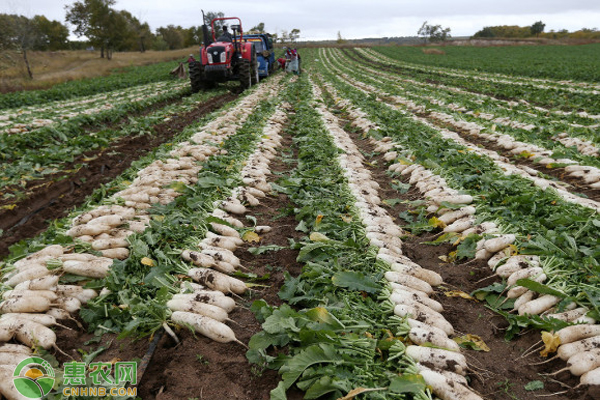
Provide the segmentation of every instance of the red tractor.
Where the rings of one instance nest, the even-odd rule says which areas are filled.
[[[246,89],[259,82],[258,65],[256,51],[252,42],[244,41],[241,20],[236,17],[228,17],[224,18],[216,18],[211,21],[212,39],[211,42],[207,27],[203,24],[204,45],[200,47],[200,61],[191,59],[189,63],[189,70],[192,92],[215,87],[218,82],[224,82],[234,80],[239,80],[242,89]],[[232,35],[227,31],[227,27],[223,26],[223,33],[216,39],[215,34],[215,21],[237,20],[237,24],[231,25]]]

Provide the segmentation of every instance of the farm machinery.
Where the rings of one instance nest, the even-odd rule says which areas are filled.
[[[200,48],[200,60],[189,59],[189,70],[192,92],[213,88],[218,82],[239,81],[242,89],[246,89],[259,82],[258,61],[254,42],[246,41],[243,32],[241,20],[237,16],[211,19],[211,36],[205,23],[202,27],[204,39],[204,43]],[[220,37],[216,37],[215,21],[233,20],[238,22],[231,25],[232,35],[226,31]]]
[[[256,34],[252,34],[244,35],[244,41],[248,41],[254,43],[257,57],[258,67],[258,73],[260,78],[268,77],[273,71],[275,67],[275,54],[272,40],[269,35],[262,33],[258,33]]]

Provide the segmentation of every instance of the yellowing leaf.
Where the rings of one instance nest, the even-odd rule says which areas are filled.
[[[444,222],[440,220],[436,217],[431,217],[428,222],[430,226],[441,228],[445,228],[447,226]]]
[[[340,216],[343,221],[347,223],[348,223],[352,222],[353,218],[351,215],[347,214],[344,214]]]
[[[459,344],[463,344],[473,349],[473,350],[480,351],[489,352],[490,349],[481,338],[479,335],[468,334],[463,336],[453,338],[453,340]]]
[[[447,291],[443,293],[448,297],[459,297],[470,300],[474,300],[474,298],[467,293],[459,290],[454,290],[450,291]]]
[[[143,257],[141,260],[141,262],[142,264],[150,267],[154,267],[155,265],[155,261],[147,257]]]
[[[0,207],[0,209],[12,210],[18,205],[14,204],[10,204],[8,205],[4,205]]]
[[[261,239],[259,235],[256,233],[252,231],[248,231],[243,234],[242,239],[246,242],[252,242],[256,243],[260,242]]]
[[[318,242],[323,242],[331,240],[326,236],[318,232],[314,232],[310,234],[309,238],[311,241]]]
[[[545,348],[539,353],[543,357],[547,357],[551,353],[555,352],[561,343],[558,335],[546,331],[542,331],[542,340],[545,344]]]
[[[165,216],[163,215],[154,215],[152,216],[153,220],[154,220],[158,222],[163,222],[165,218]]]
[[[324,216],[321,214],[320,214],[316,217],[315,226],[319,226],[319,225],[321,222]]]

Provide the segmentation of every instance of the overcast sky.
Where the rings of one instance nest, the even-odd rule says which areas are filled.
[[[227,16],[236,16],[242,19],[243,27],[248,29],[263,21],[267,31],[273,33],[296,28],[300,30],[300,40],[315,40],[336,39],[339,31],[344,38],[415,36],[423,22],[450,28],[452,36],[469,36],[486,26],[505,25],[529,26],[538,21],[545,23],[545,31],[566,29],[572,31],[584,28],[600,28],[600,0],[390,0],[301,0],[297,1],[265,0],[202,1],[198,0],[117,0],[114,8],[126,10],[139,19],[148,23],[153,31],[159,27],[172,24],[187,27],[202,24],[201,9],[205,11],[223,12]],[[29,17],[42,14],[49,19],[65,23],[65,5],[72,5],[76,0],[0,0],[0,13],[19,14]]]

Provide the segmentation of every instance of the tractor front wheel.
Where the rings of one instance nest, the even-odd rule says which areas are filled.
[[[204,66],[198,61],[194,61],[189,63],[189,72],[191,84],[191,89],[194,94],[202,90],[212,89],[212,88],[216,87],[216,82],[206,80],[204,77]]]
[[[193,61],[189,63],[189,71],[191,86],[192,93],[196,93],[203,89],[203,69],[201,63],[197,61]]]
[[[240,85],[243,90],[250,88],[252,84],[253,79],[252,74],[252,68],[250,60],[244,59],[240,61],[239,69],[239,73]]]

